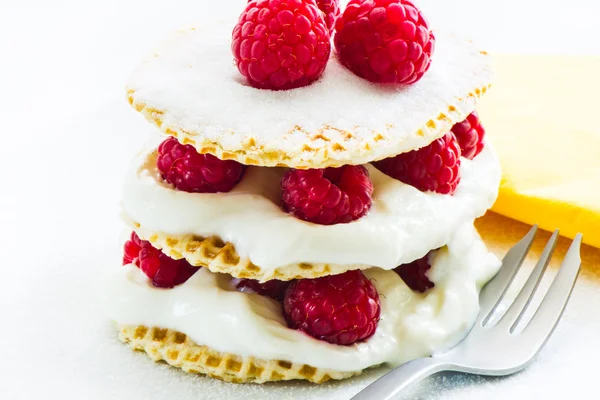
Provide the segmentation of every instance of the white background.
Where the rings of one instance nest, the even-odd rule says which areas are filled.
[[[223,13],[216,8],[244,0],[145,1],[0,1],[0,250],[0,399],[128,399],[299,398],[347,398],[376,374],[346,383],[316,388],[300,384],[240,387],[182,374],[164,366],[158,367],[118,343],[110,323],[102,313],[97,298],[99,276],[108,262],[118,262],[120,223],[118,219],[120,184],[129,160],[147,135],[147,124],[129,108],[124,98],[125,79],[138,62],[174,29]],[[433,26],[451,29],[478,39],[492,50],[527,53],[600,54],[600,7],[596,1],[493,1],[461,0],[453,1],[428,1],[423,5]],[[529,399],[535,395],[550,398],[597,398],[595,360],[600,354],[600,319],[591,305],[600,301],[600,290],[590,282],[581,281],[566,319],[538,363],[526,372],[510,379],[478,379],[449,374],[429,381],[409,398],[488,399]]]

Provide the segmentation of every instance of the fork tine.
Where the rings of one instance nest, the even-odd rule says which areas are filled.
[[[582,235],[578,234],[573,241],[557,274],[551,286],[531,320],[524,329],[523,334],[536,341],[535,345],[540,347],[548,340],[557,324],[568,302],[578,276],[581,267],[580,248],[582,239]]]
[[[512,333],[527,309],[541,281],[555,248],[558,238],[559,229],[555,230],[545,247],[540,258],[525,284],[521,289],[518,295],[509,308],[499,321],[497,326],[507,328]]]
[[[481,311],[477,322],[485,325],[500,303],[522,264],[533,243],[538,228],[535,224],[524,238],[509,250],[503,259],[501,268],[496,277],[489,282],[483,289],[480,296]]]

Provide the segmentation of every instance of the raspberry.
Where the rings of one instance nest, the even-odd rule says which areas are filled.
[[[373,163],[374,166],[384,173],[396,179],[413,186],[422,191],[433,191],[444,194],[453,194],[460,181],[460,162],[461,152],[457,140],[451,132],[423,148],[405,153]]]
[[[171,137],[161,143],[158,149],[157,166],[164,180],[175,186],[177,189],[188,192],[213,193],[218,192],[228,192],[239,182],[245,169],[244,165],[232,160],[221,160],[211,154],[199,154],[192,145],[181,145],[175,138]]]
[[[290,169],[282,179],[281,184],[284,209],[300,219],[323,225],[328,225],[340,223],[348,223],[365,215],[371,207],[372,201],[373,186],[366,168],[362,166],[347,166],[335,168],[300,170]]]
[[[484,146],[484,140],[485,130],[480,121],[476,112],[473,112],[463,121],[454,125],[451,129],[460,145],[462,156],[467,158],[472,159],[480,153]]]
[[[360,271],[349,271],[342,274],[323,277],[315,279],[304,279],[293,282],[285,293],[284,302],[284,312],[289,327],[301,330],[315,338],[339,345],[350,345],[356,342],[365,340],[372,336],[376,330],[380,315],[380,303],[379,296],[375,287]]]
[[[323,12],[324,16],[324,20],[327,27],[330,33],[334,32],[333,31],[336,19],[339,17],[340,13],[339,0],[316,0],[316,4],[319,9]],[[252,0],[247,1],[251,2]]]
[[[239,71],[253,87],[262,89],[285,90],[308,85],[319,78],[325,69],[331,50],[330,36],[321,11],[317,7],[315,0],[252,0],[247,5],[233,31],[232,51]]]
[[[435,38],[429,27],[428,23],[422,14],[410,0],[351,0],[341,17],[337,19],[334,43],[341,62],[357,75],[372,82],[410,84],[419,80],[429,68],[435,45]]]
[[[339,0],[315,0],[318,7],[324,14],[324,19],[327,27],[330,33],[332,33],[334,28],[335,23],[340,14]]]
[[[435,286],[429,279],[426,274],[431,267],[428,260],[430,255],[430,253],[422,258],[414,261],[410,263],[401,265],[394,269],[410,289],[423,293]]]
[[[282,301],[286,290],[289,286],[291,282],[289,281],[271,280],[261,283],[256,280],[248,279],[235,280],[235,286],[242,291],[248,291],[272,298],[276,300]]]
[[[161,288],[171,288],[187,281],[199,268],[191,265],[184,259],[178,260],[174,260],[154,247],[147,241],[141,240],[135,232],[132,232],[130,240],[125,243],[124,248],[123,265],[134,263],[139,268],[151,279],[154,286]]]

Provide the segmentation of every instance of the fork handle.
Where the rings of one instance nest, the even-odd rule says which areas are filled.
[[[414,360],[406,363],[384,375],[353,397],[352,400],[393,400],[400,392],[413,383],[417,382],[433,374],[447,369],[445,364],[431,357],[427,357]]]

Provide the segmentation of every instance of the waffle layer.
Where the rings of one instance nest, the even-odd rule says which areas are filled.
[[[234,354],[217,352],[206,346],[196,344],[185,334],[168,329],[138,325],[118,325],[119,339],[135,350],[144,351],[153,361],[163,361],[188,373],[201,374],[233,383],[260,383],[291,380],[305,380],[315,383],[321,383],[331,380],[340,380],[359,375],[362,371],[350,372],[342,372],[317,368],[308,365],[279,360],[263,360],[252,357],[244,357]]]
[[[274,269],[265,269],[252,263],[247,257],[242,257],[237,253],[233,244],[214,236],[205,238],[195,235],[172,235],[165,233],[148,231],[138,224],[134,224],[134,229],[140,238],[147,240],[155,247],[159,249],[172,258],[177,259],[185,258],[190,264],[208,268],[211,272],[226,273],[238,278],[248,278],[258,280],[262,282],[274,279],[285,281],[296,279],[315,278],[342,273],[351,270],[372,268],[364,264],[339,265],[333,264],[305,263],[293,264]]]
[[[132,106],[163,131],[175,137],[182,143],[193,145],[200,153],[210,153],[222,159],[232,159],[248,165],[305,168],[335,167],[347,164],[362,164],[426,146],[443,135],[475,109],[479,99],[489,88],[492,80],[491,58],[470,41],[436,31],[436,49],[430,70],[415,85],[383,87],[359,78],[343,67],[334,54],[320,80],[304,88],[279,92],[248,87],[231,62],[230,41],[235,20],[225,23],[209,24],[179,32],[136,69],[127,86],[127,98]]]

